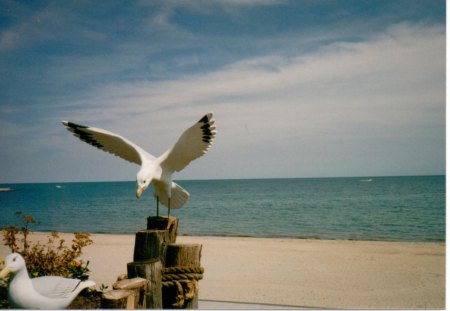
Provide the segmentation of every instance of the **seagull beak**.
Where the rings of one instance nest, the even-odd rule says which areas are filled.
[[[6,268],[2,268],[4,269],[0,271],[0,279],[3,278],[7,277],[12,271],[13,270],[9,267],[4,267]]]
[[[145,189],[143,187],[139,187],[138,185],[136,192],[136,198],[138,199],[140,198],[142,194]]]

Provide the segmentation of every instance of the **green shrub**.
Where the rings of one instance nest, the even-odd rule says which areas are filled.
[[[88,278],[89,269],[88,268],[89,261],[85,264],[80,260],[76,260],[82,253],[83,248],[93,243],[88,233],[74,233],[74,237],[70,246],[66,246],[66,241],[60,237],[58,232],[53,232],[48,236],[48,240],[46,244],[42,244],[38,242],[33,243],[28,240],[29,234],[32,233],[30,229],[30,224],[36,223],[36,219],[30,215],[25,215],[20,212],[16,213],[22,223],[22,226],[17,225],[7,227],[2,229],[4,245],[8,246],[12,252],[20,253],[24,257],[30,276],[35,277],[49,275],[61,276],[71,278],[76,278],[84,280]]]

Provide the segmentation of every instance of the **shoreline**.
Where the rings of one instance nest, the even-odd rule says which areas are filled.
[[[223,238],[238,238],[261,239],[277,239],[300,240],[323,241],[344,241],[367,242],[408,243],[427,243],[446,244],[446,237],[441,239],[425,240],[413,240],[391,239],[366,239],[346,238],[348,239],[340,238],[321,237],[311,236],[300,237],[288,236],[264,236],[240,235],[222,235],[200,234],[179,234],[178,232],[178,237],[195,237],[202,238],[200,237]],[[95,232],[84,232],[80,231],[80,233],[87,233],[91,235],[130,236],[135,236],[135,233],[117,233]],[[53,232],[57,232],[61,234],[72,234],[75,232],[55,231],[49,231],[41,230],[32,232],[36,233],[49,234]]]
[[[400,309],[445,308],[445,242],[410,242],[334,240],[273,238],[195,236],[178,236],[177,243],[187,243],[202,244],[202,265],[205,269],[204,279],[199,282],[200,287],[199,300],[253,303],[290,306],[351,309],[355,308]],[[104,284],[111,287],[119,274],[126,273],[126,264],[132,261],[134,246],[134,234],[114,234],[92,233],[91,237],[94,243],[84,249],[82,258],[85,262],[89,259],[90,278],[97,282],[97,288]],[[45,242],[49,232],[34,232],[29,240]],[[0,245],[0,257],[4,257],[10,252],[6,246]],[[69,244],[73,236],[70,232],[59,234]]]

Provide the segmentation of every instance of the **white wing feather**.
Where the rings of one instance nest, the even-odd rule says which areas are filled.
[[[208,113],[201,119],[191,127],[186,130],[180,137],[174,146],[160,157],[161,165],[165,170],[172,172],[181,170],[185,167],[192,161],[205,154],[214,141],[216,134],[215,120],[214,119],[212,113]]]
[[[62,298],[66,297],[71,294],[75,291],[82,281],[78,279],[74,279],[64,278],[56,276],[46,276],[42,277],[31,279],[33,286],[37,292],[44,296],[48,297],[57,298]]]
[[[99,128],[89,127],[66,121],[61,122],[66,126],[68,130],[74,134],[74,136],[87,143],[102,150],[110,153],[128,161],[140,165],[146,159],[154,159],[156,158],[129,140],[119,135]]]

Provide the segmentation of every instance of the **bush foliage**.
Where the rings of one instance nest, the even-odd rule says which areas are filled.
[[[24,257],[30,276],[35,277],[49,275],[54,275],[72,278],[76,278],[84,280],[88,278],[88,268],[89,260],[85,265],[82,260],[77,260],[82,253],[83,248],[93,243],[88,233],[75,233],[71,245],[67,246],[65,240],[59,236],[59,232],[53,232],[48,236],[48,240],[46,244],[42,244],[39,242],[33,242],[29,241],[29,235],[33,232],[29,229],[31,224],[36,223],[36,219],[32,216],[23,214],[19,212],[15,214],[19,217],[22,224],[8,227],[2,228],[4,245],[8,246],[12,252],[20,253]]]

